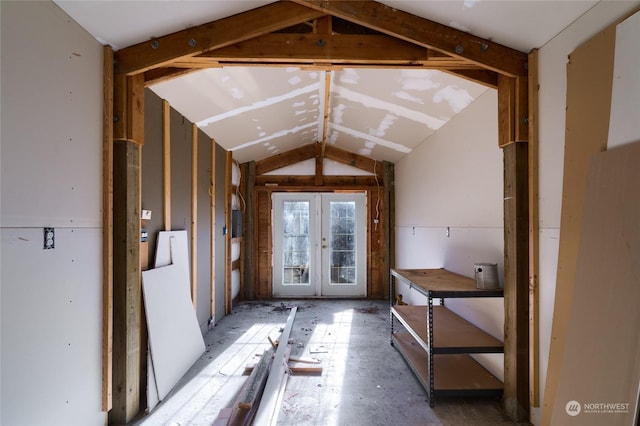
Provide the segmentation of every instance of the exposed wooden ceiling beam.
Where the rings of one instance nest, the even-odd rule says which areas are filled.
[[[487,70],[459,69],[450,69],[445,71],[451,74],[465,79],[471,81],[475,82],[494,89],[497,89],[498,85],[498,74],[495,72]]]
[[[115,53],[116,66],[115,73],[131,75],[147,71],[151,69],[167,65],[173,61],[200,54],[209,50],[227,46],[255,37],[266,34],[323,16],[324,14],[304,6],[289,2],[276,2],[268,5],[202,25],[187,29],[128,47]]]
[[[310,159],[315,157],[315,144],[309,144],[272,156],[256,162],[256,176],[293,164]]]
[[[198,70],[194,68],[188,68],[168,67],[166,68],[157,68],[149,70],[144,73],[145,86],[146,87],[176,78],[180,77]]]
[[[275,33],[258,37],[215,50],[178,62],[181,66],[191,64],[195,67],[214,61],[219,62],[234,62],[305,63],[360,64],[418,65],[439,67],[456,66],[471,68],[478,68],[478,66],[469,61],[439,54],[422,47],[385,35],[351,35],[329,34],[291,34]]]
[[[296,3],[323,12],[424,47],[434,49],[455,57],[469,60],[487,69],[512,77],[527,75],[527,55],[521,52],[493,42],[406,12],[398,10],[372,0],[291,0]]]
[[[333,160],[343,164],[349,165],[378,175],[380,177],[384,174],[383,162],[374,160],[374,159],[350,152],[337,147],[334,145],[329,144],[325,146],[325,158]]]

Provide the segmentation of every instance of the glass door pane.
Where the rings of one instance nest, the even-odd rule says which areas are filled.
[[[273,297],[286,297],[313,296],[317,295],[318,280],[313,275],[319,261],[315,260],[317,256],[318,246],[316,202],[316,195],[310,194],[274,193],[272,197],[273,253]]]
[[[310,201],[284,201],[283,206],[283,259],[283,285],[292,285],[309,284],[310,249],[311,245],[309,230],[310,229],[309,222],[310,213],[309,209]]]
[[[341,194],[330,193],[322,195],[322,274],[321,295],[326,296],[357,297],[366,296],[366,195],[362,193],[347,193]]]

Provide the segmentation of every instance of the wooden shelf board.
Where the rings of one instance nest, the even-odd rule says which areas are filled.
[[[503,297],[503,290],[499,288],[497,289],[478,289],[475,280],[443,269],[392,269],[391,274],[395,277],[404,282],[419,290],[425,294],[430,293],[432,297]]]
[[[502,392],[503,384],[494,376],[467,354],[457,354],[455,355],[434,355],[434,394],[461,395],[497,395]],[[395,346],[403,356],[428,392],[428,357],[420,345],[407,333],[394,333],[392,337]]]
[[[433,350],[435,354],[448,353],[503,353],[504,346],[502,342],[451,311],[443,306],[433,306]],[[428,350],[427,325],[428,306],[402,305],[404,306],[393,306],[392,311],[405,327],[413,331],[413,335],[421,340],[420,344],[424,350]]]

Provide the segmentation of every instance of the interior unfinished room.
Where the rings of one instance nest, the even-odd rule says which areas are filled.
[[[0,424],[4,426],[179,425],[638,425],[640,387],[640,91],[640,1],[347,0],[79,1],[1,1],[0,6],[1,77],[0,191]]]

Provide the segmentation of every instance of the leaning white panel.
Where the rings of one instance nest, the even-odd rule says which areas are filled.
[[[204,351],[205,347],[193,306],[185,285],[183,272],[178,265],[172,265],[142,272],[142,283],[149,338],[149,343],[160,401],[164,398]]]

